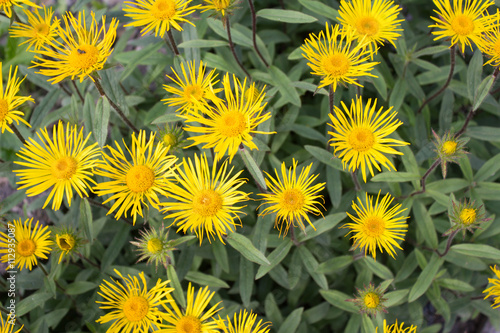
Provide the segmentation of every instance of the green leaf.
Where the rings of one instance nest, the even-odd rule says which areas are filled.
[[[303,312],[303,307],[296,309],[290,313],[288,317],[286,318],[278,331],[278,333],[295,333],[301,321]]]
[[[350,255],[345,255],[343,256],[335,257],[328,260],[322,263],[318,266],[317,271],[318,273],[322,273],[329,274],[347,267],[354,262],[353,257]]]
[[[229,45],[227,41],[217,40],[210,40],[196,39],[195,39],[183,42],[178,45],[178,48],[194,48],[192,47],[201,48],[213,48],[217,47],[228,46]]]
[[[278,68],[274,66],[270,66],[268,69],[269,74],[270,74],[275,86],[277,87],[283,97],[292,104],[301,107],[301,100],[299,95],[293,85],[289,77]]]
[[[387,308],[396,306],[402,304],[406,302],[406,297],[409,293],[410,289],[401,289],[403,290],[398,290],[386,293],[384,297],[388,299],[383,303]]]
[[[326,165],[328,165],[336,169],[341,171],[345,171],[339,158],[333,156],[333,154],[322,148],[316,146],[306,145],[303,147],[315,158],[322,163]]]
[[[174,298],[181,307],[186,308],[186,300],[183,293],[182,287],[179,280],[175,267],[172,265],[168,265],[167,268],[167,275],[171,285],[174,289],[172,293]]]
[[[117,226],[118,230],[115,233],[113,238],[103,255],[101,263],[101,269],[104,271],[107,267],[111,265],[115,259],[119,254],[121,250],[127,241],[128,236],[130,232],[131,227],[125,223],[121,223]]]
[[[269,20],[288,23],[298,23],[296,24],[305,23],[311,23],[317,21],[315,17],[308,15],[302,13],[297,11],[292,10],[276,9],[262,9],[257,12],[256,15]]]
[[[304,59],[304,56],[302,54],[303,52],[301,48],[299,47],[298,47],[289,54],[287,59],[290,60],[295,60]]]
[[[223,243],[217,240],[213,242],[211,247],[216,261],[221,267],[224,272],[229,273],[229,261],[227,252],[226,247]]]
[[[395,83],[394,87],[389,98],[389,105],[393,107],[397,111],[401,106],[402,105],[407,92],[407,83],[406,79],[398,78]]]
[[[75,281],[67,286],[66,289],[66,293],[69,295],[78,295],[94,289],[98,286],[96,283],[87,281]]]
[[[369,270],[379,277],[385,280],[394,279],[394,275],[393,274],[387,267],[380,263],[375,261],[373,258],[367,256],[363,258],[363,262],[365,263]]]
[[[378,174],[371,178],[371,181],[376,182],[405,182],[409,181],[418,180],[421,178],[419,174],[412,173],[408,172],[395,172],[391,171],[387,172],[387,171]]]
[[[59,99],[59,94],[60,96],[61,90],[59,89],[55,89],[48,92],[44,97],[44,98],[37,102],[37,104],[33,111],[31,118],[29,122],[32,128],[37,128],[41,126],[42,122],[45,117],[53,108]]]
[[[436,249],[438,246],[438,241],[437,234],[435,229],[434,224],[428,212],[425,207],[419,200],[414,202],[413,207],[414,219],[420,232],[423,236],[425,241],[431,248]]]
[[[303,264],[306,269],[315,282],[323,289],[328,289],[328,282],[325,275],[317,272],[318,262],[311,253],[305,246],[300,246],[298,250],[300,256]]]
[[[127,60],[130,60],[126,63],[125,70],[121,73],[120,81],[125,80],[136,68],[139,64],[143,62],[148,58],[155,54],[164,46],[164,42],[158,42],[156,43],[152,43],[139,50],[128,52],[127,56]]]
[[[474,101],[472,109],[474,111],[476,111],[480,106],[489,93],[490,90],[494,82],[494,78],[493,75],[489,75],[491,76],[488,76],[481,82],[474,95]]]
[[[34,309],[38,307],[43,305],[46,301],[52,298],[52,294],[47,292],[41,292],[39,291],[27,297],[20,301],[16,305],[16,317],[20,317]]]
[[[487,161],[481,167],[477,172],[474,177],[474,181],[479,182],[487,180],[489,178],[494,176],[500,168],[500,153],[491,158]]]
[[[368,315],[367,314],[363,314],[362,317],[362,324],[361,322],[362,333],[373,333],[375,330],[375,326],[374,326],[372,321]]]
[[[251,262],[241,257],[240,262],[240,269],[239,290],[243,305],[247,308],[251,307],[250,306],[251,297],[254,283],[254,264]]]
[[[487,200],[496,201],[500,200],[500,183],[486,182],[478,182],[476,188],[475,186],[475,191],[479,197],[483,200]]]
[[[437,254],[433,253],[431,259],[418,278],[416,282],[411,289],[408,298],[408,302],[410,303],[416,300],[425,293],[430,286],[432,282],[443,262],[443,259],[438,256]]]
[[[316,229],[315,231],[312,226],[308,225],[305,229],[305,231],[298,236],[297,239],[299,242],[303,242],[313,238],[328,231],[332,229],[348,215],[342,212],[343,213],[337,213],[329,215],[323,218],[318,219],[315,221],[313,223]]]
[[[352,299],[352,296],[350,296],[337,290],[320,290],[320,293],[324,299],[334,306],[342,310],[353,313],[359,313],[359,309],[354,303],[346,301],[348,299]]]
[[[340,23],[339,19],[338,19],[340,15],[339,14],[337,10],[325,4],[320,1],[306,0],[299,0],[299,3],[309,10],[324,17],[335,21],[339,23]]]
[[[465,292],[471,292],[475,290],[475,288],[468,283],[465,282],[460,280],[447,278],[443,278],[436,281],[437,284],[442,287],[447,289]]]
[[[255,279],[257,280],[264,276],[284,259],[289,252],[293,244],[291,240],[285,238],[280,244],[277,248],[268,255],[268,259],[270,262],[270,266],[261,266],[258,270]]]
[[[442,45],[438,45],[440,46],[435,46],[424,48],[413,53],[412,56],[413,58],[417,58],[423,56],[430,55],[434,55],[449,50],[449,47]]]
[[[240,154],[244,162],[247,169],[257,182],[262,189],[267,189],[266,183],[263,174],[261,170],[252,157],[249,151],[245,148],[241,149],[239,149]]]
[[[467,85],[469,100],[474,100],[479,84],[480,86],[481,81],[483,66],[483,56],[480,50],[476,50],[468,65],[467,74]]]
[[[500,250],[488,245],[484,244],[458,244],[452,246],[449,250],[456,253],[468,256],[476,257],[480,258],[496,260],[500,260]]]
[[[375,75],[375,77],[367,77],[368,81],[372,82],[377,91],[381,96],[384,100],[387,100],[387,85],[384,78],[380,72],[376,69],[375,68],[371,70],[371,74]]]
[[[80,207],[79,224],[83,229],[85,235],[90,244],[92,244],[93,240],[93,221],[91,208],[89,203],[86,199],[82,199],[80,203]]]
[[[224,281],[211,275],[205,274],[200,272],[190,271],[186,274],[185,279],[187,280],[201,285],[208,286],[214,288],[229,288],[229,285]]]
[[[260,265],[270,265],[269,261],[262,252],[261,252],[256,248],[254,246],[250,240],[244,236],[235,232],[229,234],[227,238],[228,243],[237,251],[241,253],[247,259]]]
[[[97,103],[93,120],[93,134],[100,147],[104,146],[107,137],[108,131],[108,126],[110,115],[110,105],[108,99],[104,97],[100,97]]]
[[[467,180],[459,178],[449,178],[441,180],[440,180],[429,183],[426,188],[429,189],[437,191],[443,193],[449,193],[458,191],[465,188],[469,186],[469,182]]]

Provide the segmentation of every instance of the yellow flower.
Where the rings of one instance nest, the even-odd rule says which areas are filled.
[[[186,22],[194,26],[195,25],[184,17],[194,12],[200,5],[189,7],[188,6],[192,0],[135,0],[135,2],[127,1],[123,2],[127,4],[123,10],[128,13],[124,15],[130,17],[134,20],[124,26],[126,27],[130,26],[139,27],[145,26],[141,31],[143,36],[154,29],[156,38],[159,35],[162,39],[166,31],[169,31],[171,26],[177,30],[181,31],[183,30],[178,22]],[[138,6],[136,7],[130,5],[132,5]]]
[[[213,89],[213,86],[218,82],[216,73],[214,69],[205,76],[206,67],[201,60],[200,62],[198,71],[198,75],[196,75],[196,61],[187,62],[187,73],[183,63],[181,63],[182,77],[172,69],[175,76],[175,78],[166,75],[179,87],[175,87],[170,85],[163,85],[163,89],[175,96],[161,100],[170,106],[178,107],[178,109],[181,113],[186,112],[196,112],[201,109],[207,107],[210,101],[213,101],[218,99],[215,94],[223,89]]]
[[[13,170],[21,180],[17,184],[23,185],[17,189],[29,188],[26,192],[28,196],[38,195],[50,189],[51,190],[42,208],[45,208],[53,198],[52,208],[57,211],[60,207],[65,196],[70,207],[74,189],[80,197],[87,196],[86,190],[89,186],[89,182],[94,183],[92,169],[98,162],[97,158],[99,151],[96,143],[87,145],[90,136],[90,132],[84,139],[83,134],[83,126],[78,132],[77,125],[72,126],[68,123],[65,130],[63,124],[60,120],[58,125],[54,125],[51,138],[46,128],[36,133],[42,144],[30,138],[17,155],[25,161],[13,162],[27,168]]]
[[[482,48],[481,51],[487,56],[491,58],[490,60],[485,63],[485,65],[490,65],[494,67],[500,67],[500,12],[497,8],[497,12],[494,16],[494,23],[491,28],[482,35],[482,41],[480,44]]]
[[[403,123],[396,119],[397,112],[392,111],[392,107],[384,112],[382,107],[376,112],[376,98],[372,106],[370,98],[364,107],[361,97],[358,97],[356,101],[352,100],[350,109],[342,102],[343,111],[335,105],[335,117],[330,112],[329,116],[332,124],[328,123],[329,126],[333,127],[334,132],[327,132],[332,135],[331,144],[334,149],[334,154],[338,153],[338,157],[342,159],[343,167],[346,168],[346,164],[349,164],[349,170],[352,171],[361,168],[364,181],[366,182],[367,166],[372,176],[374,175],[373,166],[380,172],[379,162],[388,169],[396,170],[394,166],[391,162],[384,154],[392,154],[403,155],[391,147],[409,145],[409,143],[402,141],[389,138],[387,137],[396,130]]]
[[[202,2],[206,4],[199,8],[202,9],[202,13],[209,10],[212,10],[220,14],[224,17],[225,16],[231,12],[233,8],[232,8],[235,3],[235,0],[205,0]]]
[[[82,240],[78,237],[77,232],[70,227],[64,227],[53,232],[56,232],[55,239],[55,243],[58,247],[55,247],[55,251],[60,252],[58,264],[62,261],[63,257],[68,257],[72,258],[75,252],[78,252],[77,248],[81,246]]]
[[[416,333],[416,326],[412,325],[410,327],[404,328],[404,322],[402,322],[399,326],[396,319],[395,323],[392,325],[387,325],[385,318],[384,320],[384,329],[383,333]],[[378,332],[378,326],[376,329],[376,333]]]
[[[75,18],[71,12],[67,12],[63,17],[65,28],[58,27],[58,36],[62,39],[62,43],[57,40],[45,44],[35,57],[39,62],[33,61],[33,67],[42,67],[37,73],[50,77],[49,82],[57,83],[69,76],[72,80],[77,76],[81,83],[85,77],[89,77],[94,80],[91,75],[93,72],[101,70],[112,51],[112,46],[115,40],[118,22],[114,17],[106,30],[106,17],[102,16],[102,23],[100,28],[93,12],[91,12],[92,19],[89,27],[87,25],[84,11],[78,13],[78,19]]]
[[[210,172],[206,155],[199,157],[195,154],[194,161],[189,158],[183,160],[182,164],[177,167],[175,175],[177,182],[171,184],[168,189],[170,197],[179,202],[167,202],[163,204],[164,208],[169,214],[165,218],[174,218],[172,225],[176,224],[185,234],[187,230],[195,233],[201,243],[206,232],[209,241],[216,236],[224,243],[222,236],[227,234],[236,225],[234,221],[238,216],[244,206],[237,206],[248,199],[248,194],[238,190],[247,180],[238,178],[243,171],[239,171],[232,177],[233,168],[227,172],[228,164],[226,159],[219,168],[215,160]]]
[[[436,23],[428,28],[437,28],[431,33],[437,36],[434,40],[445,38],[451,38],[451,46],[458,44],[461,51],[463,53],[466,45],[472,49],[471,41],[475,43],[480,49],[484,49],[484,43],[482,37],[483,33],[491,29],[491,25],[495,19],[495,15],[489,15],[487,11],[488,7],[492,6],[495,2],[488,0],[485,1],[481,0],[453,0],[453,9],[450,0],[432,0],[437,8],[433,10],[439,17],[431,17]]]
[[[395,5],[393,1],[383,0],[374,0],[372,5],[372,0],[353,0],[351,1],[341,0],[339,11],[340,21],[347,32],[354,31],[354,38],[357,38],[358,43],[366,43],[371,53],[376,53],[379,45],[383,45],[386,41],[390,43],[395,47],[394,41],[401,35],[397,31],[403,31],[398,23],[403,21],[402,19],[398,20],[397,16],[401,9],[398,5]]]
[[[12,15],[12,8],[10,8],[14,5],[18,7],[23,8],[22,5],[23,4],[31,7],[40,8],[39,6],[32,2],[28,0],[3,0],[0,2],[0,6],[3,10],[9,19]]]
[[[177,304],[169,294],[168,298],[171,302],[167,305],[162,305],[168,313],[165,319],[169,324],[166,324],[164,329],[157,331],[157,333],[218,333],[217,327],[217,323],[212,317],[223,308],[218,308],[220,302],[215,305],[205,312],[204,311],[215,294],[215,292],[210,292],[208,287],[200,288],[195,299],[194,294],[194,289],[189,282],[187,294],[187,306],[185,310],[181,311]]]
[[[29,127],[32,127],[21,117],[25,114],[15,108],[17,108],[27,101],[35,102],[30,96],[18,96],[20,85],[24,79],[20,79],[16,77],[18,68],[16,65],[13,76],[12,74],[12,66],[10,66],[7,84],[4,91],[3,78],[2,72],[0,72],[0,128],[2,134],[6,130],[11,133],[13,132],[9,125],[15,121],[19,126],[19,121],[25,124]],[[0,61],[0,71],[2,68],[2,64]]]
[[[487,295],[483,298],[485,299],[491,296],[494,298],[494,302],[491,306],[492,308],[496,308],[500,307],[500,270],[497,269],[496,265],[494,266],[490,266],[490,267],[495,274],[497,278],[488,278],[488,283],[492,284],[494,285],[484,290],[483,293],[487,293]]]
[[[50,239],[50,232],[47,225],[44,227],[37,221],[33,229],[32,224],[33,218],[24,220],[24,226],[21,219],[8,223],[8,234],[0,231],[0,254],[2,254],[0,261],[8,264],[8,269],[13,269],[16,265],[22,272],[23,268],[27,268],[31,271],[33,267],[38,265],[37,258],[44,259],[48,259],[47,255],[52,251],[50,246],[54,244]],[[15,249],[14,253],[8,250],[13,249],[11,244],[15,244]],[[16,242],[12,243],[12,236],[13,234]]]
[[[298,177],[296,172],[297,162],[294,158],[292,166],[287,170],[284,161],[281,166],[281,178],[278,174],[278,172],[275,168],[276,179],[266,172],[266,184],[272,193],[257,194],[263,197],[263,201],[262,205],[271,205],[264,209],[260,215],[264,215],[277,212],[275,224],[278,228],[280,233],[285,225],[284,235],[286,235],[290,226],[295,227],[296,223],[303,231],[305,228],[303,220],[305,220],[316,230],[309,218],[308,213],[316,215],[322,215],[321,211],[316,205],[322,206],[318,199],[323,200],[323,196],[317,194],[325,188],[325,183],[312,184],[318,175],[308,176],[313,163],[302,169]]]
[[[166,317],[166,313],[160,311],[159,306],[165,306],[165,304],[171,302],[170,294],[174,289],[167,286],[170,281],[161,282],[159,278],[153,288],[148,290],[144,272],[139,273],[139,277],[142,282],[142,286],[137,276],[128,275],[128,278],[123,276],[118,270],[114,269],[114,271],[125,283],[123,284],[112,279],[113,283],[105,280],[101,283],[99,295],[106,300],[95,302],[102,304],[101,309],[112,309],[114,310],[101,317],[95,321],[102,324],[110,321],[114,321],[107,332],[148,332],[165,326],[162,322]]]
[[[340,25],[336,25],[330,30],[326,22],[326,36],[324,31],[321,31],[318,36],[310,33],[309,37],[301,47],[302,55],[309,61],[308,66],[313,70],[311,74],[323,77],[318,88],[331,85],[334,92],[339,82],[361,86],[356,80],[358,77],[375,76],[370,73],[371,69],[378,63],[374,62],[366,62],[372,54],[367,47],[362,43],[353,44],[356,38],[353,31],[348,33],[341,31]]]
[[[223,330],[223,333],[267,333],[270,331],[270,327],[271,323],[267,322],[262,323],[262,319],[254,326],[257,319],[257,314],[253,313],[252,311],[248,312],[245,310],[240,310],[239,314],[235,313],[232,322],[230,317],[227,315],[227,323],[219,317],[219,320],[217,321],[219,329]]]
[[[191,146],[200,144],[204,144],[203,148],[213,148],[217,155],[217,160],[221,159],[227,151],[231,161],[241,145],[245,145],[251,149],[258,149],[253,140],[253,134],[271,134],[275,132],[269,132],[257,131],[256,127],[271,117],[270,112],[262,114],[267,103],[262,102],[265,96],[264,87],[257,98],[251,100],[245,99],[245,92],[249,89],[255,89],[255,83],[250,84],[248,88],[246,78],[242,84],[233,74],[234,92],[232,91],[228,73],[223,77],[223,84],[225,96],[225,100],[215,100],[215,108],[210,107],[203,110],[203,114],[190,114],[180,115],[188,122],[197,122],[203,126],[193,126],[187,125],[184,129],[191,132],[198,133],[202,133],[202,135],[194,136],[187,138],[195,142]]]
[[[389,194],[385,195],[379,203],[380,191],[379,192],[374,206],[373,203],[373,196],[366,195],[366,201],[364,205],[362,201],[358,196],[359,207],[353,200],[352,207],[357,216],[354,216],[347,212],[348,216],[352,219],[353,223],[347,223],[341,228],[349,228],[350,230],[346,236],[353,233],[351,239],[354,239],[353,249],[359,248],[364,249],[365,255],[368,251],[376,260],[376,251],[377,247],[382,253],[384,249],[394,258],[395,251],[394,247],[402,249],[396,240],[403,240],[408,228],[406,220],[409,216],[398,216],[407,209],[401,209],[402,204],[398,204],[389,209],[389,206],[392,202],[394,198]]]
[[[148,206],[145,199],[157,210],[160,202],[158,195],[167,195],[167,189],[169,178],[173,176],[172,168],[177,158],[168,154],[168,147],[164,146],[162,142],[155,143],[155,133],[151,134],[148,142],[146,144],[146,132],[141,130],[137,138],[132,132],[132,145],[130,150],[123,140],[123,142],[132,159],[132,163],[128,161],[120,145],[115,141],[118,150],[108,146],[111,156],[103,152],[104,163],[101,163],[95,171],[96,174],[109,178],[111,181],[99,183],[94,188],[99,196],[112,194],[104,203],[115,200],[108,213],[109,214],[116,210],[115,217],[117,220],[123,215],[127,216],[127,212],[131,209],[134,225],[138,214],[143,217],[142,204]]]
[[[352,302],[359,307],[361,314],[365,313],[369,315],[374,316],[380,311],[387,313],[386,306],[385,308],[384,303],[388,299],[384,297],[384,292],[380,284],[377,288],[372,284],[370,282],[367,288],[366,286],[362,289],[356,288],[358,295],[355,299],[351,299],[345,300]]]
[[[475,229],[480,228],[480,224],[484,222],[488,221],[492,218],[486,218],[486,213],[482,205],[479,206],[475,204],[475,201],[471,201],[466,199],[462,203],[462,201],[457,204],[453,199],[451,211],[449,215],[451,226],[442,236],[446,236],[461,230],[464,238],[467,230],[473,233]]]
[[[150,229],[145,231],[139,230],[141,238],[136,238],[137,241],[129,242],[139,248],[136,249],[140,256],[137,262],[147,259],[147,264],[154,262],[156,268],[160,262],[165,268],[170,261],[170,251],[175,250],[175,249],[171,241],[168,241],[168,233],[162,225],[159,232],[150,225]]]
[[[23,324],[17,331],[13,332],[15,319],[11,319],[11,317],[7,316],[6,320],[4,321],[2,316],[0,313],[0,332],[3,333],[17,333],[21,332],[21,331],[24,326]]]
[[[51,7],[47,9],[44,4],[43,8],[44,10],[44,17],[41,16],[38,10],[34,11],[32,9],[24,11],[28,18],[28,24],[21,23],[16,21],[12,27],[9,30],[11,37],[18,38],[29,38],[19,45],[29,43],[27,50],[30,50],[34,45],[35,50],[39,50],[46,42],[52,44],[57,36],[57,30],[61,21],[55,17],[53,21],[53,11]]]

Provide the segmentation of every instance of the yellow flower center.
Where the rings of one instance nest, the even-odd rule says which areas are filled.
[[[346,74],[350,68],[350,64],[349,60],[346,55],[339,53],[331,55],[324,59],[322,63],[324,69],[327,74],[334,76],[341,76]]]
[[[151,9],[151,14],[155,19],[162,20],[170,20],[176,13],[176,8],[175,1],[173,0],[157,0],[154,4]]]
[[[27,240],[21,240],[17,245],[17,251],[20,255],[24,257],[28,257],[34,254],[36,249],[36,245],[34,241],[30,239],[25,239]]]
[[[462,222],[463,223],[467,225],[474,223],[476,219],[476,210],[472,208],[464,208],[460,213],[460,219]]]
[[[64,234],[60,236],[56,234],[56,242],[59,247],[62,251],[67,252],[73,249],[75,245],[76,240],[75,239],[72,235],[68,234]]]
[[[144,165],[139,165],[137,166],[133,166],[127,173],[126,177],[126,181],[127,185],[132,192],[139,193],[144,192],[151,188],[154,183],[155,179],[155,175],[152,169]]]
[[[99,57],[99,50],[93,45],[79,45],[78,47],[72,50],[68,58],[68,62],[70,67],[82,70],[85,70],[93,67],[97,62]]]
[[[197,318],[193,316],[185,316],[181,318],[180,318],[176,324],[176,333],[201,333],[202,331],[202,326],[201,321]]]
[[[215,216],[219,211],[222,207],[222,199],[220,195],[214,190],[209,189],[207,190],[203,190],[194,196],[193,203],[193,211],[200,216],[205,217]]]
[[[360,153],[365,152],[371,149],[375,142],[375,138],[373,133],[370,129],[366,128],[354,128],[348,136],[347,140],[350,146],[356,151]]]
[[[59,159],[55,162],[51,169],[51,174],[52,172],[53,177],[59,180],[69,180],[76,173],[77,167],[77,161],[72,157],[67,156]]]
[[[147,314],[149,310],[149,303],[144,297],[140,296],[132,296],[126,300],[123,306],[123,312],[126,317],[129,321],[134,322],[141,321]]]
[[[282,206],[285,210],[292,211],[297,211],[302,209],[304,204],[305,199],[303,194],[300,190],[296,189],[288,189],[283,192],[283,195],[280,202]]]
[[[160,240],[156,238],[151,238],[147,243],[147,248],[150,253],[155,254],[159,252],[163,249],[163,245],[161,241]]]
[[[364,297],[363,300],[366,307],[370,309],[376,309],[380,302],[380,298],[379,297],[376,293],[372,292],[368,292]]]
[[[368,16],[369,17],[364,17],[358,20],[356,27],[359,33],[362,34],[369,36],[373,36],[377,34],[379,31],[380,25],[379,21],[372,17]]]
[[[177,140],[176,141],[176,136],[170,133],[164,134],[163,141],[166,146],[172,146],[176,144]]]
[[[247,123],[245,115],[240,112],[236,111],[230,111],[222,116],[219,120],[217,126],[219,132],[222,136],[230,138],[231,137],[236,137],[240,135],[247,130]]]
[[[458,15],[452,20],[451,25],[452,29],[459,35],[463,36],[468,35],[472,33],[474,29],[474,24],[473,20],[469,17],[465,15],[461,14],[462,15]]]
[[[41,23],[35,26],[34,25],[35,36],[39,35],[46,36],[49,34],[50,30],[50,26],[43,22],[41,22]]]
[[[213,4],[216,9],[216,10],[221,11],[226,9],[229,7],[231,0],[214,0],[213,3]]]
[[[495,56],[500,57],[500,38],[498,39],[497,39],[493,47],[493,52]]]
[[[443,143],[442,148],[442,153],[444,153],[446,155],[451,155],[455,153],[456,152],[457,142],[453,141],[447,141]]]
[[[9,110],[9,106],[8,102],[4,99],[0,99],[0,123],[4,121],[6,118]]]
[[[385,222],[381,217],[375,216],[371,216],[366,218],[366,220],[364,224],[364,233],[369,237],[379,238],[384,232],[385,230]]]
[[[199,101],[203,98],[204,94],[203,90],[200,86],[196,84],[197,85],[187,85],[184,90],[184,96],[186,100],[191,101],[194,99],[195,101]]]

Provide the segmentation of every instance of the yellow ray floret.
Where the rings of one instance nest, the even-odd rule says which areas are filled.
[[[11,18],[12,14],[12,6],[16,6],[22,8],[24,7],[21,5],[25,5],[36,8],[40,8],[40,7],[31,1],[27,0],[2,0],[0,3],[0,8],[4,11],[8,18]]]
[[[490,267],[495,274],[497,276],[493,278],[488,278],[488,283],[492,284],[493,285],[482,292],[488,294],[483,298],[485,299],[489,297],[493,297],[494,302],[491,306],[492,308],[496,308],[500,307],[500,271],[496,266],[490,266]]]

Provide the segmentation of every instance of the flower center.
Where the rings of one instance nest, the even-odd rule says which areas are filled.
[[[203,217],[208,217],[216,215],[222,207],[222,198],[216,191],[208,189],[210,190],[203,190],[196,194],[193,200],[193,211],[197,214]]]
[[[373,133],[370,129],[364,128],[354,128],[348,136],[348,142],[354,150],[360,153],[370,150],[373,147],[375,140]]]
[[[69,66],[73,68],[84,70],[91,68],[97,63],[99,55],[99,50],[93,45],[79,45],[78,47],[72,50],[68,58]]]
[[[442,148],[442,153],[444,153],[446,155],[451,155],[455,153],[456,152],[457,142],[453,141],[447,141],[443,143]]]
[[[155,175],[152,169],[144,165],[139,165],[137,166],[133,166],[127,173],[126,177],[126,181],[127,185],[132,192],[139,193],[144,192],[151,188],[154,183],[155,179]]]
[[[187,85],[184,90],[184,97],[188,100],[192,102],[193,102],[193,98],[195,101],[199,101],[203,98],[204,94],[202,88],[198,85]]]
[[[375,18],[371,17],[367,16],[369,17],[364,17],[358,20],[356,27],[359,33],[369,36],[371,36],[376,35],[379,31],[380,23]]]
[[[377,238],[381,236],[385,230],[385,221],[381,218],[377,216],[370,216],[372,217],[367,217],[367,218],[364,224],[364,233],[370,237],[372,237]]]
[[[286,210],[291,211],[297,211],[302,209],[304,204],[304,196],[300,190],[296,189],[288,189],[283,192],[283,195],[281,199],[281,204]]]
[[[150,239],[147,243],[147,248],[150,253],[155,254],[159,252],[163,249],[163,245],[162,242],[158,239],[156,238],[152,238],[154,239]]]
[[[230,111],[221,117],[218,122],[218,129],[220,134],[225,137],[236,137],[242,134],[247,128],[247,123],[245,115],[240,112],[236,111]]]
[[[324,60],[322,64],[324,69],[327,74],[334,76],[340,76],[344,75],[348,72],[350,65],[348,58],[343,54],[337,53],[328,57]]]
[[[39,35],[46,36],[49,34],[50,30],[50,26],[43,22],[35,26],[34,27],[35,35]]]
[[[75,239],[72,235],[66,234],[64,234],[60,236],[58,235],[56,235],[56,240],[57,244],[61,250],[67,252],[73,249],[75,244]]]
[[[469,17],[465,15],[462,14],[457,16],[452,20],[451,25],[452,29],[459,35],[463,36],[468,35],[472,33],[474,29],[474,24],[473,20]]]
[[[9,110],[9,106],[8,102],[4,99],[0,99],[0,123],[4,121],[5,120]]]
[[[476,210],[472,208],[466,208],[462,210],[459,217],[462,222],[463,223],[467,225],[474,223],[476,219]]]
[[[67,156],[59,159],[55,162],[51,169],[52,174],[56,179],[61,180],[69,180],[76,173],[77,167],[77,161],[72,157]]]
[[[370,309],[376,309],[379,304],[380,300],[379,296],[376,293],[370,292],[365,295],[363,300],[366,307]]]
[[[493,52],[496,56],[500,56],[500,39],[497,39],[493,47]]]
[[[154,4],[151,9],[151,14],[155,19],[162,20],[170,20],[176,13],[176,8],[175,1],[173,0],[157,0]]]
[[[170,133],[164,134],[163,141],[166,146],[175,146],[176,142],[177,142],[176,137],[176,136]]]
[[[25,239],[27,240],[21,240],[17,245],[17,251],[20,255],[24,257],[28,257],[34,254],[36,249],[36,245],[34,241],[30,239]]]
[[[202,329],[201,321],[197,318],[193,316],[183,316],[176,324],[176,333],[200,333],[202,332],[201,327]]]
[[[147,314],[149,310],[149,304],[147,300],[143,297],[139,296],[132,296],[126,300],[123,306],[123,312],[126,317],[129,321],[134,322],[141,321]]]

